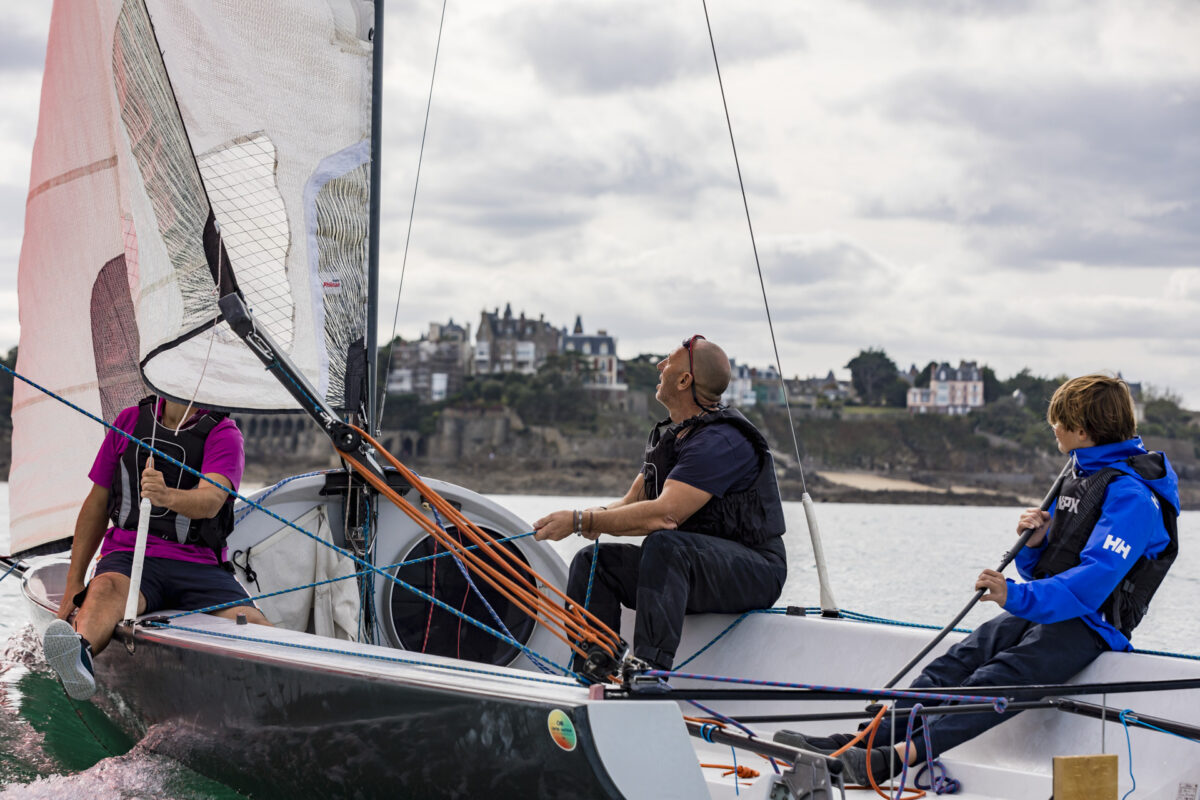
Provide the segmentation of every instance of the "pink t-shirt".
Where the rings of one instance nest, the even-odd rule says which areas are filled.
[[[206,439],[201,471],[205,474],[218,474],[228,478],[234,489],[238,489],[244,468],[244,448],[242,434],[232,419],[227,417],[216,425]],[[88,477],[97,485],[110,489],[122,455],[130,441],[117,433],[108,429]],[[151,534],[147,539],[146,556],[201,563],[220,563],[212,549],[202,545],[181,544]],[[106,532],[100,551],[102,557],[111,552],[135,550],[136,531],[113,527]],[[138,406],[123,409],[116,419],[113,426],[132,434],[138,417]],[[198,409],[189,421],[189,425],[205,412]],[[160,400],[157,415],[160,420],[163,405]]]

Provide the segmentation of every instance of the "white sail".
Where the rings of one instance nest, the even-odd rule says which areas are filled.
[[[212,408],[261,411],[296,410],[293,399],[218,317],[217,299],[237,285],[258,321],[334,407],[343,406],[347,359],[362,356],[365,333],[373,3],[354,0],[207,0],[203,3],[133,0],[57,1],[53,11],[19,271],[21,333],[18,372],[108,421],[123,407],[152,391]],[[90,487],[86,474],[104,429],[19,381],[13,395],[12,552],[71,535],[79,502]]]

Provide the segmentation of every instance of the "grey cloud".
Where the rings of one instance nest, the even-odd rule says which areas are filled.
[[[821,283],[831,280],[841,283],[861,280],[869,276],[881,273],[887,268],[871,254],[850,242],[840,241],[786,240],[764,243],[762,250],[766,276],[772,284],[783,286],[801,286]]]
[[[25,188],[9,184],[0,184],[0,237],[19,237],[22,235],[26,194]]]
[[[693,20],[679,17],[674,8],[658,8],[639,1],[596,8],[571,4],[547,4],[510,21],[513,40],[523,59],[531,61],[542,82],[562,92],[599,93],[659,86],[683,76],[702,74],[713,70],[711,50],[707,37],[696,34],[705,30]],[[739,8],[737,13],[713,23],[718,52],[723,63],[768,57],[779,52],[804,48],[802,35],[763,16]]]
[[[888,15],[901,14],[909,15],[990,18],[1020,16],[1026,14],[1036,6],[1031,0],[1006,0],[1002,3],[991,0],[910,0],[904,3],[897,0],[860,0],[861,4]]]
[[[45,40],[37,39],[24,32],[10,29],[0,42],[0,72],[13,72],[40,71],[45,63],[46,44]]]
[[[864,216],[917,218],[972,226],[976,243],[1014,266],[1035,266],[1057,260],[1106,265],[1175,265],[1196,263],[1200,242],[1196,197],[1200,195],[1200,171],[1194,168],[1200,149],[1200,87],[1171,81],[1112,84],[983,85],[958,76],[935,74],[899,82],[868,102],[877,103],[893,121],[913,125],[933,125],[961,133],[949,157],[962,161],[964,196],[912,202],[877,196],[862,199],[859,209]],[[1158,213],[1136,209],[1170,209]]]

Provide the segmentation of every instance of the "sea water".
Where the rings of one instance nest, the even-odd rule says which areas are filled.
[[[0,800],[88,797],[92,800],[159,798],[174,800],[223,800],[241,795],[152,752],[152,743],[131,743],[89,704],[72,704],[48,673],[27,620],[18,581],[11,576],[0,584]],[[816,507],[832,593],[841,609],[941,627],[972,598],[974,581],[982,568],[994,568],[1016,538],[1017,508],[827,504]],[[1200,620],[1194,610],[1200,597],[1200,553],[1189,546],[1200,526],[1200,515],[1184,514],[1180,520],[1181,553],[1170,575],[1156,597],[1151,613],[1137,630],[1136,645],[1143,649],[1200,654]],[[816,606],[819,601],[817,574],[803,507],[798,503],[784,503],[788,526],[789,577],[778,605]],[[494,496],[528,523],[551,511],[605,503],[613,498]],[[0,483],[0,551],[7,552],[8,486]],[[973,628],[998,610],[992,603],[978,604],[962,625]],[[573,536],[555,546],[566,559],[589,542]]]

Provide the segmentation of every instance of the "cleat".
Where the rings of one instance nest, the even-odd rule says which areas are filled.
[[[46,661],[56,673],[68,695],[73,699],[82,701],[91,698],[96,689],[96,684],[90,651],[84,639],[65,621],[57,619],[49,624],[43,637],[43,647]]]

